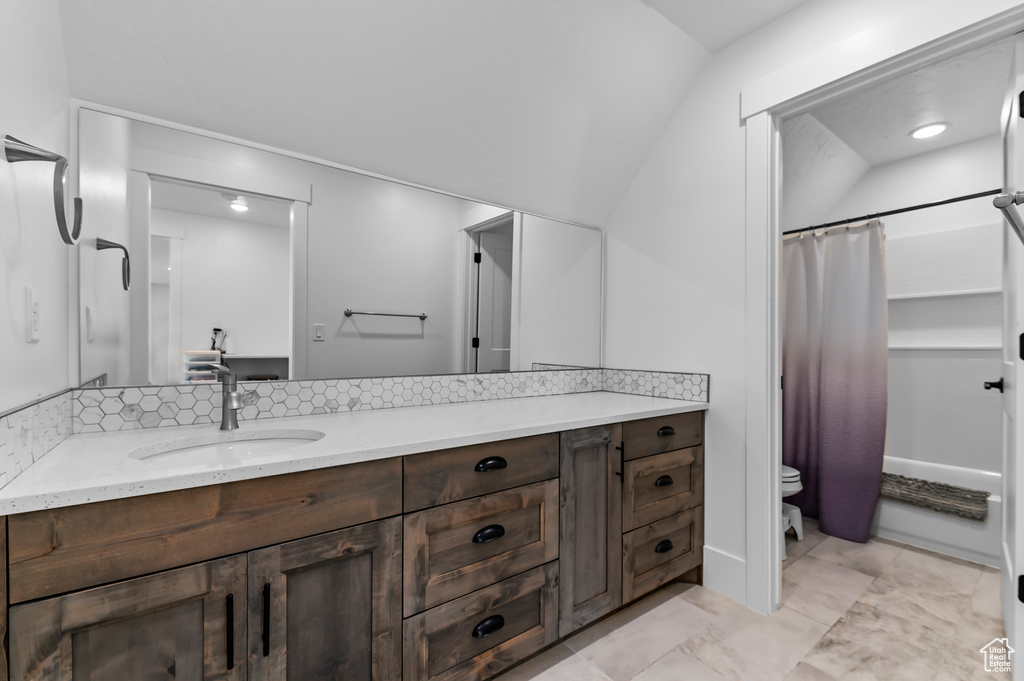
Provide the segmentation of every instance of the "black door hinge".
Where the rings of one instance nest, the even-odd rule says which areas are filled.
[[[1024,603],[1024,575],[1018,575],[1018,590],[1017,597],[1020,602]]]
[[[1019,335],[1019,357],[1024,361],[1024,334]]]
[[[474,263],[479,264],[482,262],[482,257],[480,252],[476,252],[475,254],[474,252]]]
[[[783,390],[784,388],[784,377],[782,376],[780,376],[780,390]]]
[[[480,346],[480,341],[478,337],[473,337],[472,340],[472,348],[478,349]]]

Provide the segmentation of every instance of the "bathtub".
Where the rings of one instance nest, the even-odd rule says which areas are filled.
[[[886,498],[880,498],[871,530],[872,534],[999,568],[1001,561],[1001,473],[886,456],[884,460],[884,470],[890,473],[990,492],[987,518],[982,522],[969,520],[916,507]]]

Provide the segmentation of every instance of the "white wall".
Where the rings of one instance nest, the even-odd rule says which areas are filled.
[[[609,222],[604,361],[611,366],[710,371],[712,404],[707,414],[705,584],[743,602],[747,600],[746,580],[745,395],[745,134],[739,119],[740,93],[744,85],[907,9],[885,0],[813,0],[712,57]]]
[[[75,249],[64,244],[58,233],[54,215],[52,184],[54,167],[51,163],[27,162],[15,164],[0,163],[0,351],[4,376],[0,382],[0,412],[70,386],[69,317],[68,300],[77,283],[69,288],[68,259],[76,256]],[[0,135],[10,135],[31,144],[67,156],[69,148],[68,115],[68,87],[57,7],[53,0],[11,0],[4,3],[0,16],[8,28],[0,42],[0,60],[3,76],[3,94],[0,98]],[[34,286],[40,307],[40,341],[32,345],[26,342],[25,286]],[[89,224],[86,220],[83,234],[89,235]]]
[[[291,329],[289,239],[288,225],[267,225],[229,220],[168,210],[152,209],[151,232],[155,235],[181,235],[181,306],[187,313],[182,315],[181,342],[184,350],[199,350],[209,348],[213,327],[229,330],[231,354],[289,355]]]
[[[126,120],[85,111],[78,116],[79,160],[79,190],[83,200],[83,224],[89,227],[78,248],[79,298],[77,308],[82,322],[79,327],[80,367],[81,380],[90,381],[106,373],[106,385],[122,385],[129,382],[130,306],[129,292],[123,290],[121,271],[123,252],[113,249],[96,251],[96,238],[101,237],[126,246],[129,250],[135,283],[143,286],[148,273],[146,250],[137,248],[130,238],[129,215],[127,208],[128,175],[130,166],[129,124]]]

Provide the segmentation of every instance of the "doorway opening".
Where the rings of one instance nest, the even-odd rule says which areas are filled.
[[[470,327],[473,339],[470,345],[469,372],[508,372],[511,366],[514,245],[514,213],[509,212],[466,229],[472,243],[474,266],[470,276],[472,291]]]

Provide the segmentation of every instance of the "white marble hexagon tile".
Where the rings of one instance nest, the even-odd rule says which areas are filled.
[[[240,382],[239,386],[244,392],[239,418],[245,420],[411,406],[600,391],[623,392],[707,402],[708,375],[704,374],[683,374],[579,368],[565,370],[382,378],[256,382]],[[73,391],[73,433],[110,431],[216,422],[220,419],[221,392],[216,385],[85,389]]]

